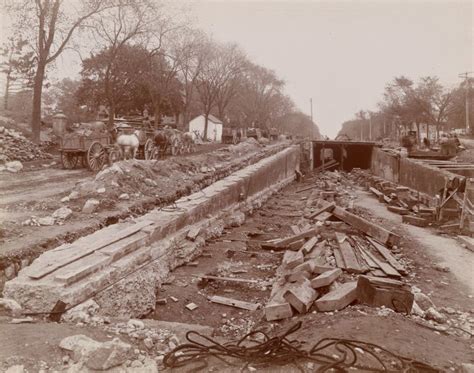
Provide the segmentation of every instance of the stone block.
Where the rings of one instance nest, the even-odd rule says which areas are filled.
[[[303,263],[304,259],[304,257],[301,251],[288,251],[290,250],[286,251],[283,257],[283,261],[282,262],[285,267],[289,269],[292,269]]]
[[[293,316],[293,312],[291,307],[289,303],[285,302],[280,302],[282,303],[275,303],[267,304],[264,309],[265,314],[267,321],[274,321],[292,317]]]
[[[333,269],[325,272],[316,277],[311,280],[311,286],[316,289],[317,288],[321,287],[328,286],[332,283],[338,278],[342,275],[342,270],[339,268],[335,268]]]
[[[304,282],[299,283],[286,291],[283,296],[286,301],[294,308],[300,313],[307,313],[316,298],[318,294],[311,286],[311,283],[307,280],[302,281]]]
[[[341,285],[334,290],[328,293],[316,301],[315,305],[318,311],[326,312],[330,311],[339,310],[344,308],[353,302],[357,299],[357,282],[348,282]]]

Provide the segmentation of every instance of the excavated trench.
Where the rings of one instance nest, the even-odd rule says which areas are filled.
[[[44,252],[52,249],[61,244],[74,242],[81,237],[88,235],[108,226],[143,215],[157,208],[161,208],[173,203],[180,198],[188,195],[197,190],[202,189],[244,167],[255,163],[280,151],[289,145],[285,143],[280,143],[265,147],[259,151],[247,150],[250,146],[242,146],[243,153],[237,153],[235,159],[228,161],[224,158],[208,163],[205,172],[200,172],[192,177],[192,183],[186,182],[178,183],[176,188],[168,191],[166,187],[162,188],[158,186],[159,193],[152,196],[144,196],[133,201],[121,201],[120,206],[114,207],[118,200],[118,194],[106,201],[111,207],[107,208],[104,202],[104,210],[88,219],[76,218],[72,221],[68,220],[64,226],[55,226],[48,229],[41,227],[23,227],[19,229],[14,225],[12,229],[12,239],[4,238],[4,244],[0,254],[0,291],[3,287],[5,282],[15,277],[19,271],[27,266]],[[69,206],[73,209],[75,216],[80,214],[80,209],[87,198],[82,198],[69,202],[77,207]],[[207,154],[198,155],[194,163],[198,164],[207,158]],[[177,160],[178,165],[183,162],[184,167],[190,169],[189,162]],[[162,167],[158,164],[153,167]],[[166,167],[163,172],[168,172]],[[210,166],[216,165],[215,169]],[[92,192],[92,197],[96,198]]]
[[[249,253],[253,242],[276,238],[269,231],[248,229],[253,224],[252,213],[271,197],[272,203],[281,210],[294,209],[285,213],[270,212],[266,209],[258,211],[260,216],[278,216],[286,220],[301,217],[301,204],[298,198],[303,201],[308,197],[302,194],[293,200],[285,199],[286,207],[272,196],[294,180],[299,175],[301,147],[294,146],[283,150],[276,148],[275,153],[260,160],[213,183],[214,177],[208,179],[211,185],[187,196],[174,200],[173,204],[156,208],[156,202],[149,201],[139,208],[140,213],[150,210],[136,218],[120,222],[124,215],[106,217],[103,228],[69,243],[65,243],[44,253],[30,265],[20,271],[17,277],[5,283],[4,296],[14,298],[27,310],[34,313],[48,313],[59,304],[63,306],[63,311],[90,299],[98,303],[104,315],[135,317],[154,314],[156,304],[164,304],[161,293],[165,291],[170,278],[179,274],[170,273],[183,265],[193,267],[199,272],[191,283],[199,288],[189,287],[191,294],[198,294],[203,282],[199,275],[206,274],[212,276],[217,272],[249,273],[260,279],[266,271],[274,271],[275,257],[266,253]],[[320,162],[325,155],[324,148],[333,148],[333,155],[352,160],[344,168],[371,168],[376,174],[378,170],[394,173],[393,164],[385,159],[383,153],[372,144],[323,144],[314,141],[309,157],[316,169],[324,167],[324,162]],[[256,258],[263,261],[263,270],[209,267],[222,252],[215,253],[214,247],[224,246],[225,256],[233,256],[236,249],[238,256]],[[243,225],[247,226],[247,231],[241,231],[239,239],[226,239],[227,229]],[[255,286],[255,296],[269,290],[265,281],[250,282]],[[182,280],[183,294],[187,293],[186,286]],[[173,311],[171,302],[164,305]],[[283,229],[280,221],[275,229]],[[302,161],[306,160],[307,154],[303,153]],[[251,218],[244,225],[246,215]],[[211,288],[217,285],[211,279]],[[269,220],[270,228],[275,222]],[[362,152],[358,157],[353,155]]]

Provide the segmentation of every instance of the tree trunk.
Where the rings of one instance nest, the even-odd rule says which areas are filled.
[[[33,103],[31,124],[32,132],[32,138],[33,142],[38,143],[40,142],[41,118],[41,103],[43,83],[45,72],[46,62],[39,59],[35,77],[34,81],[33,98]]]
[[[108,121],[107,126],[109,133],[113,134],[115,133],[114,128],[115,110],[115,104],[113,101],[109,100],[109,104],[108,111],[109,111],[108,116]]]
[[[207,141],[208,135],[208,119],[209,113],[205,113],[205,117],[204,132],[204,137],[203,135],[204,139],[202,140]]]
[[[9,93],[10,87],[11,73],[9,70],[6,77],[6,84],[4,98],[4,110],[8,110],[8,105]]]
[[[429,133],[429,125],[430,124],[426,123],[426,137],[429,141],[430,140]]]
[[[440,138],[439,133],[439,125],[440,124],[436,123],[436,141],[439,142],[439,136]]]
[[[161,115],[160,108],[160,100],[155,104],[154,109],[154,113],[155,119],[154,117],[155,127],[158,127],[160,124]]]
[[[417,132],[417,143],[420,144],[421,142],[420,124],[417,120],[416,124]]]

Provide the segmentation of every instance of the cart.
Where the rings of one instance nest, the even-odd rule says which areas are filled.
[[[64,169],[72,169],[76,167],[81,159],[82,166],[86,167],[95,172],[100,171],[107,162],[114,163],[120,156],[118,149],[112,144],[109,134],[102,132],[93,132],[88,136],[81,134],[71,134],[64,137],[60,138],[60,146],[61,162]]]

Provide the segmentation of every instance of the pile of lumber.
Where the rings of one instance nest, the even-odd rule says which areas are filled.
[[[282,263],[277,272],[277,278],[272,289],[271,296],[264,309],[267,320],[271,321],[292,317],[294,312],[305,313],[311,310],[324,312],[342,309],[359,299],[358,294],[361,286],[354,279],[354,275],[367,275],[369,279],[379,279],[378,286],[385,281],[396,291],[388,291],[392,293],[403,294],[408,291],[403,283],[398,280],[407,273],[404,267],[392,254],[389,248],[399,244],[400,237],[380,226],[335,205],[335,203],[320,199],[316,202],[316,210],[306,216],[314,225],[308,226],[298,232],[296,227],[293,235],[262,243],[263,248],[284,252]],[[389,302],[390,294],[381,301],[371,303]],[[320,218],[323,214],[328,224],[322,224]],[[366,293],[372,294],[364,283]],[[385,295],[386,289],[379,292]],[[364,302],[370,303],[365,296]],[[356,233],[350,234],[345,231]]]
[[[377,177],[372,177],[370,182],[369,189],[380,202],[386,204],[389,211],[402,215],[403,222],[420,227],[425,227],[435,222],[437,215],[437,209],[429,207],[429,200],[418,193],[412,192],[408,187],[400,186],[396,184]]]

